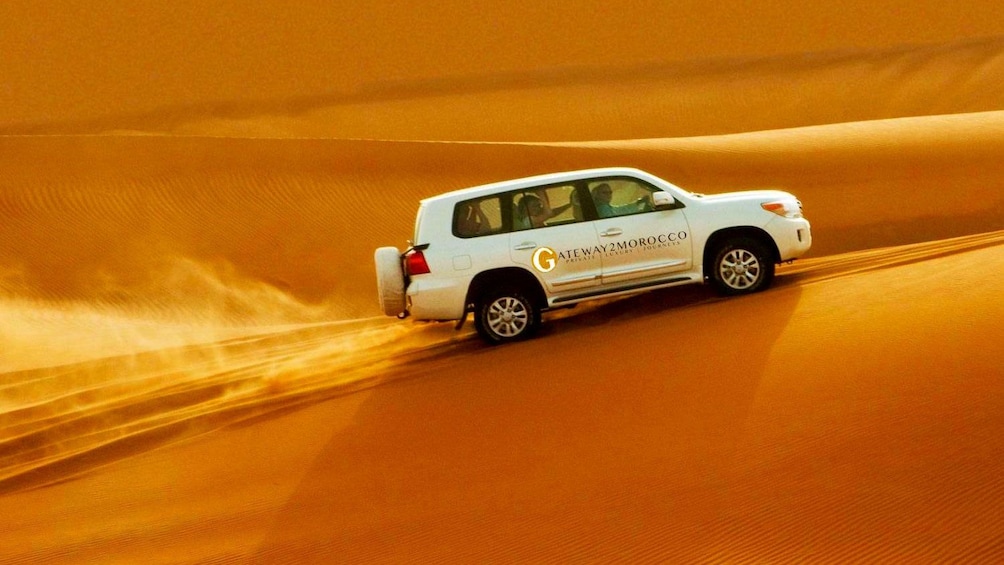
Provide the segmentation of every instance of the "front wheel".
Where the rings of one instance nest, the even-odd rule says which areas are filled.
[[[475,324],[478,334],[488,343],[493,345],[526,339],[535,333],[540,324],[540,311],[536,304],[524,293],[517,289],[506,289],[488,293],[477,304],[475,310]]]
[[[765,246],[757,240],[749,238],[738,238],[727,242],[718,249],[714,259],[711,280],[718,292],[724,295],[736,295],[752,293],[767,288],[773,279],[775,267],[772,257]]]

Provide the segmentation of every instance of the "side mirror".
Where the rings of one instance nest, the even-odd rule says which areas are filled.
[[[654,210],[670,210],[682,207],[677,202],[669,193],[662,191],[652,193],[653,205]]]

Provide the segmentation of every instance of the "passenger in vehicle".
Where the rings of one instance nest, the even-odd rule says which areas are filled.
[[[520,230],[543,226],[545,221],[551,217],[550,209],[546,207],[544,201],[538,196],[534,194],[524,194],[516,206],[514,217],[514,230]]]
[[[492,228],[487,217],[481,209],[479,202],[465,202],[460,205],[457,221],[457,233],[462,236],[469,236],[483,235],[491,232]]]
[[[591,189],[591,193],[599,218],[606,218],[636,213],[651,208],[650,204],[648,199],[643,197],[631,203],[617,206],[611,204],[613,195],[611,186],[607,183],[600,183]]]
[[[539,189],[525,193],[517,205],[514,217],[515,224],[514,228],[518,230],[544,226],[547,221],[561,214],[573,206],[571,202],[556,208],[551,208],[549,196],[545,190]]]

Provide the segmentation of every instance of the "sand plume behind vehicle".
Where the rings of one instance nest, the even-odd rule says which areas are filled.
[[[33,342],[17,349],[22,351],[60,337],[72,347],[61,349],[53,346],[44,360],[20,359],[41,365],[26,369],[4,370],[0,397],[0,492],[54,483],[129,456],[242,421],[345,394],[381,383],[392,368],[448,347],[458,336],[440,332],[431,335],[418,328],[377,319],[279,326],[222,327],[158,323],[78,310],[51,312],[47,324],[12,317],[14,322],[34,327]]]

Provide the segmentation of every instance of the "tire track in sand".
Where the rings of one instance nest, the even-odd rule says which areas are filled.
[[[0,415],[0,492],[51,483],[125,456],[239,421],[374,385],[403,355],[422,355],[431,343],[421,327],[388,324],[371,320],[353,324],[320,324],[258,336],[104,359],[42,371],[41,375],[26,370],[9,376],[18,383],[0,389],[0,405],[9,406]],[[62,382],[67,382],[70,390],[62,390]]]

